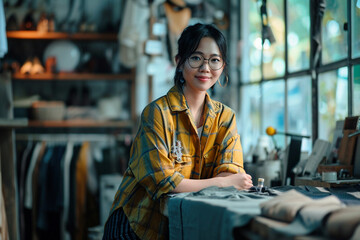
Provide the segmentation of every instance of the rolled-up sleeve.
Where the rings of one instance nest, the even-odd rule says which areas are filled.
[[[141,121],[142,124],[133,144],[132,154],[132,158],[130,159],[129,166],[139,184],[143,186],[152,199],[159,199],[162,195],[172,191],[181,181],[183,177],[180,173],[175,171],[173,162],[169,157],[169,152],[170,150],[166,143],[166,130],[161,111],[155,106],[148,107],[143,111]]]

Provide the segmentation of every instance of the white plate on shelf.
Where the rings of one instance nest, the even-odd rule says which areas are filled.
[[[56,67],[57,71],[67,72],[71,72],[75,70],[79,63],[81,55],[80,51],[76,44],[70,41],[66,40],[56,40],[48,45],[45,50],[44,53],[43,60],[45,64],[48,57],[55,57],[56,59]]]

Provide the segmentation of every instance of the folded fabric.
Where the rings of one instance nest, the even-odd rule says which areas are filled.
[[[292,190],[261,204],[262,215],[267,217],[285,222],[291,222],[291,223],[283,226],[271,228],[273,232],[281,236],[297,236],[306,235],[321,229],[323,222],[329,214],[345,207],[338,198],[334,196],[330,196],[315,200],[307,197],[295,191]]]
[[[171,240],[180,239],[204,239],[209,240],[213,239],[219,240],[232,239],[234,228],[245,226],[254,217],[260,214],[260,203],[267,201],[272,198],[269,196],[256,194],[238,190],[232,187],[225,188],[209,187],[198,192],[172,195],[168,200],[169,234]]]
[[[352,236],[352,239],[359,239],[360,233],[360,206],[349,206],[345,208],[341,209],[330,214],[326,222],[325,229],[325,234],[331,238],[340,239],[348,239]]]
[[[332,212],[340,209],[345,207],[345,205],[341,204],[339,200],[335,196],[331,196],[320,200],[316,200],[312,203],[308,203],[302,208],[298,212],[294,220],[289,224],[283,227],[278,227],[273,229],[273,231],[282,235],[283,236],[302,236],[310,234],[316,232],[320,232],[322,224],[328,215]]]
[[[291,190],[270,200],[261,204],[261,215],[274,219],[286,222],[292,222],[301,209],[302,215],[306,221],[310,221],[313,217],[314,213],[318,213],[328,212],[332,210],[337,209],[343,206],[341,202],[338,198],[334,196],[330,196],[319,199],[312,199],[300,193],[295,190]]]
[[[274,219],[279,220],[286,222],[291,222],[295,217],[297,212],[307,203],[314,201],[314,200],[302,194],[295,190],[289,190],[289,191],[268,201],[263,203],[260,205],[261,209],[261,215]]]

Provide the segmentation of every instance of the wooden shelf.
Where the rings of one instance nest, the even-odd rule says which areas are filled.
[[[134,77],[132,73],[124,74],[106,74],[84,73],[60,73],[56,74],[48,73],[32,75],[28,75],[17,73],[16,73],[12,75],[12,79],[15,80],[42,80],[46,81],[63,80],[119,80],[132,81]]]
[[[110,41],[116,41],[117,39],[117,34],[115,33],[73,33],[73,34],[61,32],[49,32],[29,31],[8,31],[7,33],[7,37],[11,39],[31,39],[36,40],[34,39],[53,40],[61,39],[76,40],[89,40]]]
[[[99,128],[97,127],[106,128],[128,128],[132,127],[132,122],[127,120],[121,121],[105,121],[86,119],[81,119],[77,120],[73,120],[51,121],[29,121],[29,127],[50,128]]]
[[[28,120],[25,118],[14,119],[10,119],[0,118],[0,128],[15,128],[24,127],[28,126]]]

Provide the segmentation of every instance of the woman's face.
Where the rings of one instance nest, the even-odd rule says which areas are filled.
[[[183,76],[185,80],[184,89],[184,93],[192,93],[196,94],[207,91],[211,87],[216,83],[222,72],[225,64],[221,64],[221,60],[223,62],[219,48],[215,40],[209,37],[205,37],[201,39],[201,40],[195,52],[184,63],[182,67],[183,69]],[[198,67],[193,67],[198,65],[202,62],[202,58],[205,59],[202,64]],[[211,65],[213,66],[213,69],[209,67],[209,61],[212,61]],[[218,66],[221,68],[217,70],[213,70]],[[211,58],[208,62],[208,60],[205,60]]]

